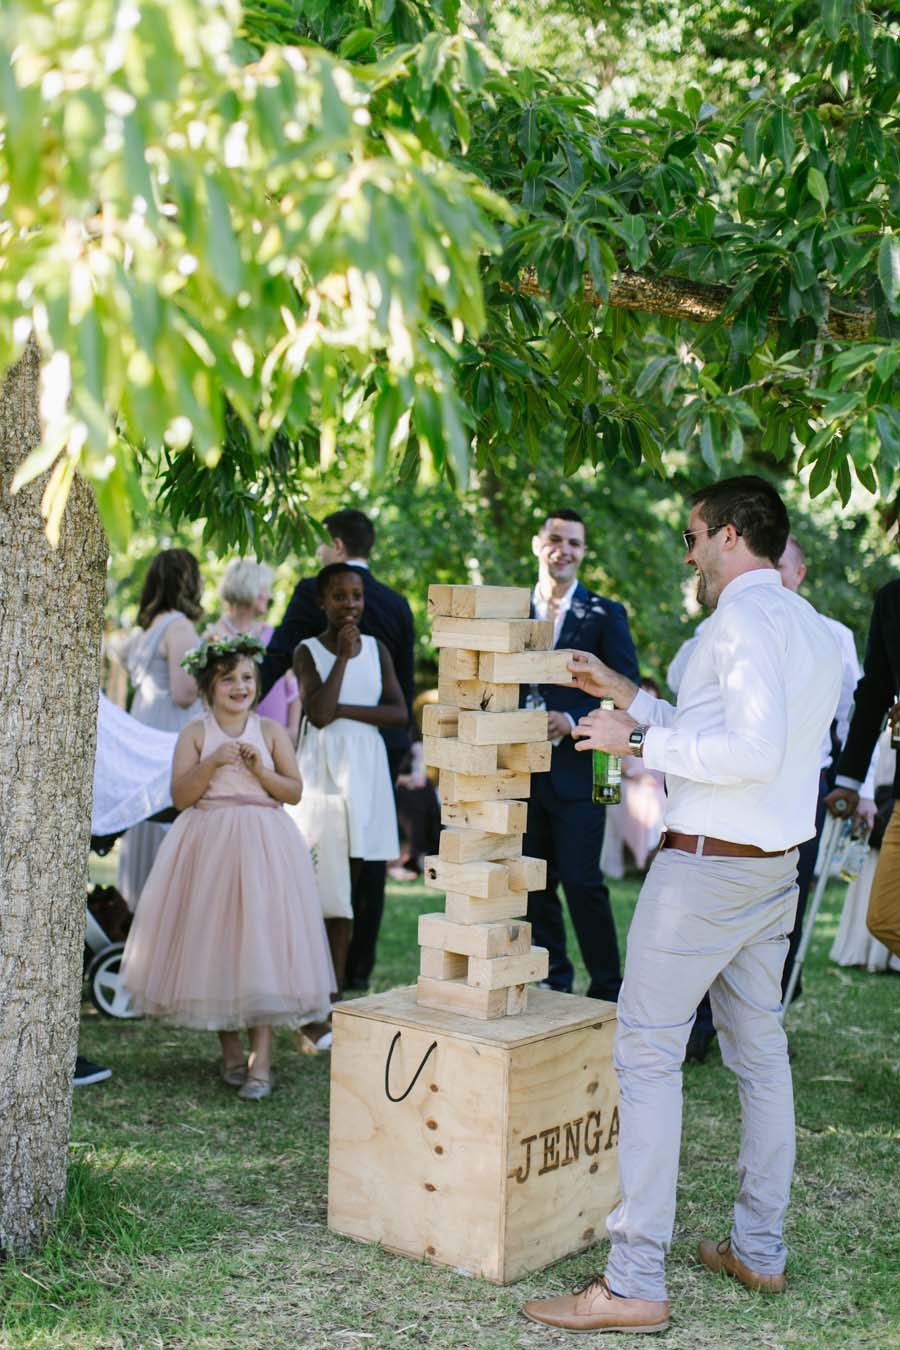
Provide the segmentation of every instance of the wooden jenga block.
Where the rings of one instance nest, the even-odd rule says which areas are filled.
[[[519,833],[500,833],[464,827],[460,828],[451,827],[442,829],[439,841],[439,857],[447,862],[460,863],[477,860],[493,860],[511,858],[521,853],[523,835]]]
[[[483,652],[478,661],[478,677],[486,681],[502,683],[513,682],[528,684],[557,683],[570,685],[575,682],[568,668],[570,653],[565,650],[527,650],[517,653]]]
[[[523,709],[512,712],[458,711],[458,733],[459,739],[470,744],[508,746],[514,743],[547,743],[548,717],[547,711]]]
[[[476,775],[488,775],[496,772],[498,749],[494,746],[473,746],[451,737],[440,737],[425,735],[423,739],[423,755],[425,764],[435,768]]]
[[[462,925],[481,925],[523,918],[527,909],[527,893],[523,891],[514,892],[510,891],[502,896],[488,899],[463,893],[447,892],[445,899],[445,910],[447,919],[454,923]]]
[[[451,770],[442,770],[439,776],[439,791],[443,803],[475,802],[521,798],[528,798],[530,791],[530,774],[512,771],[499,771],[487,774],[476,774]]]
[[[452,705],[462,709],[496,712],[515,711],[519,706],[519,684],[501,684],[477,680],[443,680],[439,678],[438,689],[439,702],[446,705]]]
[[[434,980],[454,980],[467,977],[468,956],[443,949],[420,946],[420,975]],[[490,987],[482,983],[481,987]]]
[[[523,890],[521,886],[514,888],[509,887],[509,871],[506,865],[484,860],[478,860],[462,863],[445,862],[439,855],[429,855],[424,860],[424,884],[431,889],[458,892],[487,899],[495,897],[509,896],[511,890]]]
[[[532,593],[527,588],[433,584],[429,586],[427,605],[430,617],[447,616],[466,618],[529,618]]]
[[[536,773],[550,771],[553,745],[547,740],[524,743],[500,745],[496,746],[497,754],[497,768],[519,772]],[[471,747],[480,749],[485,747]]]
[[[458,706],[439,704],[426,704],[423,709],[422,726],[423,736],[440,738],[457,737],[459,710]]]
[[[423,948],[440,949],[450,953],[486,959],[495,957],[525,955],[531,950],[531,925],[525,920],[471,924],[455,923],[442,913],[420,915],[418,927],[418,942]]]
[[[500,834],[524,834],[527,824],[527,801],[507,801],[461,802],[443,802],[441,818],[443,825],[487,830]]]
[[[478,678],[479,658],[480,654],[476,651],[459,648],[446,648],[439,651],[438,662],[439,681],[473,680]]]
[[[545,979],[549,970],[549,952],[543,947],[532,947],[527,954],[495,957],[487,959],[474,957],[468,959],[467,981],[470,986],[483,989],[495,989]]]
[[[517,1016],[525,1013],[527,1009],[529,986],[525,983],[509,987],[506,991],[507,995],[506,1016]]]
[[[523,891],[528,892],[542,889],[546,886],[547,866],[546,859],[526,856],[515,857],[511,856],[504,860],[509,878],[509,890],[514,891]]]
[[[483,990],[470,987],[465,980],[440,981],[420,976],[417,987],[417,1004],[423,1006],[456,1013],[481,1020],[489,1020],[507,1016],[509,1008],[508,989]]]
[[[534,650],[544,650],[552,644],[553,628],[552,622],[527,619],[466,619],[440,616],[433,621],[432,642],[436,648],[460,648],[485,652],[515,653]]]

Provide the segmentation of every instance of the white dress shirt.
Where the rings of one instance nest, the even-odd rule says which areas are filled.
[[[557,603],[554,620],[553,648],[558,643],[561,630],[572,601],[578,582],[577,576]],[[538,585],[533,589],[532,602],[535,616],[538,620],[545,621],[550,617],[550,611],[549,598],[542,596]]]
[[[834,636],[811,605],[783,585],[776,569],[764,568],[742,574],[726,586],[695,647],[680,684],[677,707],[639,691],[628,712],[648,727],[643,756],[646,767],[665,772],[668,792],[665,824],[668,829],[754,845],[768,851],[786,849],[814,836],[822,741],[836,711],[841,682],[841,654]]]
[[[563,624],[572,602],[578,583],[577,575],[568,589],[560,599],[557,604],[554,620],[553,647],[557,645]],[[541,595],[538,583],[534,588],[532,595],[532,606],[536,620],[547,621],[550,616],[549,599]],[[532,685],[529,697],[526,701],[526,706],[534,708],[545,708],[546,704],[540,696],[537,685]],[[563,712],[563,716],[568,720],[570,733],[576,721],[569,712]],[[562,737],[557,737],[551,742],[554,747],[560,743]]]

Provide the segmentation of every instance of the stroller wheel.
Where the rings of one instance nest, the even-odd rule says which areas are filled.
[[[107,947],[95,956],[88,969],[89,990],[92,1003],[101,1014],[118,1019],[133,1019],[141,1016],[133,1007],[130,995],[120,981],[120,966],[125,943],[115,943]]]

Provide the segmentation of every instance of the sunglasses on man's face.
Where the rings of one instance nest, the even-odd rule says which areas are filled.
[[[711,535],[723,528],[722,523],[712,527],[707,527],[696,530],[689,530],[682,532],[682,536],[684,543],[686,552],[691,553],[697,537],[704,533]]]

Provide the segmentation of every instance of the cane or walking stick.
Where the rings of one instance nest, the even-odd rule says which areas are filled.
[[[783,1023],[801,973],[804,962],[812,937],[815,922],[831,872],[831,867],[838,844],[847,826],[847,821],[829,814],[826,819],[819,856],[820,868],[816,886],[805,917],[804,925],[787,988],[784,995],[780,1021]]]

